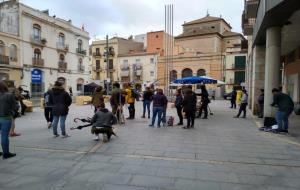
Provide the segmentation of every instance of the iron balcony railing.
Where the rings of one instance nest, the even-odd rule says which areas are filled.
[[[32,58],[32,64],[33,66],[42,67],[44,66],[44,59],[38,58]]]

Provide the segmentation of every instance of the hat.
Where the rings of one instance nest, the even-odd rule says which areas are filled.
[[[58,81],[56,81],[55,84],[55,86],[61,87],[62,85],[62,83]]]

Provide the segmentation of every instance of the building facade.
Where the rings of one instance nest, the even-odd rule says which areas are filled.
[[[115,37],[108,40],[108,45],[110,54],[109,55],[109,61],[107,65],[106,58],[106,50],[107,44],[106,40],[93,41],[91,45],[92,57],[91,59],[92,63],[92,76],[93,80],[97,80],[104,81],[104,80],[112,82],[120,80],[118,72],[119,70],[118,60],[118,56],[121,54],[125,54],[144,51],[143,50],[143,43],[141,42],[137,42],[132,39],[127,39],[116,37]]]
[[[143,84],[143,86],[144,86],[150,83],[154,83],[156,81],[157,75],[156,67],[157,61],[157,55],[156,53],[152,53],[140,52],[141,53],[136,53],[121,55],[118,56],[118,63],[119,67],[118,76],[121,82],[125,83],[127,82]]]
[[[266,118],[274,115],[272,107],[269,105],[273,102],[272,88],[280,88],[291,96],[296,103],[300,101],[300,44],[299,34],[300,32],[300,5],[298,0],[280,0],[276,1],[270,0],[245,0],[245,9],[242,16],[242,25],[244,34],[248,37],[249,46],[247,68],[247,87],[250,92],[250,98],[251,102],[250,107],[255,114],[257,110],[257,99],[260,93],[260,89],[264,89],[265,93],[264,107],[264,111]]]
[[[231,32],[231,27],[224,19],[207,15],[206,17],[194,21],[188,22],[183,24],[183,33],[175,38],[175,42],[173,54],[174,55],[171,61],[166,59],[166,57],[160,57],[158,61],[158,79],[161,86],[165,86],[167,81],[172,81],[178,78],[193,76],[209,76],[219,80],[225,80],[225,70],[226,52],[228,48],[241,47],[241,43],[246,39],[239,33]],[[166,64],[168,64],[169,70],[171,72],[166,72]]]
[[[12,63],[12,65],[17,65],[23,68],[19,69],[21,82],[20,84],[27,86],[33,96],[40,97],[46,89],[52,85],[57,80],[63,82],[66,88],[72,88],[74,94],[78,94],[82,93],[83,87],[90,79],[88,67],[89,63],[89,59],[87,53],[89,46],[89,34],[84,29],[73,26],[71,20],[68,21],[49,15],[49,11],[41,11],[34,9],[16,1],[8,1],[0,3],[0,12],[3,20],[0,25],[0,32],[1,30],[0,40],[8,35],[17,41],[17,63]],[[19,85],[17,79],[15,84]]]

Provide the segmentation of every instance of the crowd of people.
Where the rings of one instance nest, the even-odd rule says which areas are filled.
[[[99,140],[99,134],[103,132],[108,134],[108,141],[113,133],[112,126],[117,123],[121,124],[125,123],[124,112],[124,106],[128,109],[128,116],[127,120],[134,120],[136,116],[135,103],[141,98],[143,102],[143,111],[141,117],[150,119],[149,123],[149,127],[155,127],[167,126],[167,115],[168,99],[162,89],[156,89],[147,86],[142,96],[131,83],[124,84],[122,89],[120,83],[114,83],[109,102],[112,112],[105,107],[105,100],[102,86],[96,87],[92,95],[91,103],[94,108],[94,116],[89,121],[92,126],[92,133],[96,135],[96,140]],[[15,131],[15,119],[21,115],[25,114],[26,106],[23,101],[25,98],[22,94],[22,88],[15,88],[10,93],[8,88],[4,82],[0,80],[0,123],[2,152],[0,154],[4,159],[10,158],[17,155],[9,151],[9,136],[20,136]],[[183,126],[182,129],[191,129],[195,127],[195,118],[208,119],[208,108],[211,101],[205,85],[203,83],[200,87],[202,93],[196,94],[191,86],[183,86],[176,91],[176,97],[174,103],[178,117],[178,126]],[[63,138],[70,137],[67,133],[65,124],[69,111],[69,107],[72,103],[71,93],[66,91],[64,85],[60,82],[56,80],[54,86],[50,87],[44,94],[44,113],[48,129],[52,128],[53,134],[55,138],[59,137],[61,133]],[[294,106],[292,99],[286,94],[277,89],[273,89],[274,101],[271,106],[277,106],[278,110],[276,115],[276,119],[278,126],[277,132],[288,132],[288,118],[292,113]],[[243,89],[238,113],[234,118],[238,118],[242,115],[245,119],[248,102],[248,96],[247,91]],[[263,109],[264,107],[264,90],[261,88],[261,93],[258,98],[259,112],[259,118],[264,117]],[[237,93],[234,89],[231,95],[231,108],[236,109]],[[58,123],[60,123],[60,133],[58,133]],[[186,118],[186,125],[184,126],[184,118]],[[197,96],[201,97],[198,101]],[[203,111],[205,115],[202,117]],[[151,104],[152,106],[152,114],[151,111]],[[19,114],[19,108],[21,111]],[[77,129],[81,129],[79,126]]]

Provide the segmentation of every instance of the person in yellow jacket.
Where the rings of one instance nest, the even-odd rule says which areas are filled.
[[[135,118],[135,92],[133,88],[132,88],[130,83],[129,83],[123,87],[125,87],[126,96],[125,98],[126,104],[130,105],[128,107],[129,113],[129,117],[125,119],[131,120]]]

